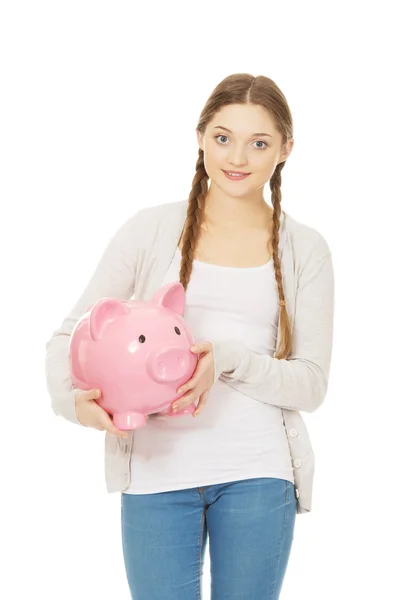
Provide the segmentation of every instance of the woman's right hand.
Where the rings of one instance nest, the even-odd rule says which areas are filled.
[[[114,426],[111,416],[95,401],[101,397],[101,391],[97,389],[85,390],[78,390],[75,394],[75,409],[77,418],[82,425],[100,430],[106,430],[110,433],[119,437],[124,438],[128,438],[128,432],[120,430]]]

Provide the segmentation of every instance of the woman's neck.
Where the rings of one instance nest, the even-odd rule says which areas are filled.
[[[217,199],[207,196],[205,202],[205,206],[203,216],[203,222],[205,227],[219,228],[233,231],[247,229],[269,229],[272,225],[273,208],[268,205],[263,198],[257,201],[252,201],[241,198],[221,197]]]

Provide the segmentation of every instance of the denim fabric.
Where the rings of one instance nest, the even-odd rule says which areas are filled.
[[[121,494],[121,524],[123,553],[128,582],[133,600],[201,600],[202,578],[206,542],[208,539],[211,573],[211,600],[278,600],[289,558],[293,538],[296,514],[296,501],[293,483],[283,479],[265,477],[248,479],[196,488],[150,494]]]

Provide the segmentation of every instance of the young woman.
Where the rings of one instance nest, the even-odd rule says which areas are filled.
[[[199,152],[191,191],[187,200],[142,209],[121,226],[110,242],[82,296],[47,344],[46,371],[53,410],[76,424],[106,430],[105,459],[107,491],[121,493],[122,542],[128,583],[134,600],[196,600],[200,599],[205,548],[209,541],[212,600],[273,600],[279,597],[292,545],[296,515],[311,511],[314,457],[307,430],[299,411],[312,412],[323,402],[327,390],[332,350],[334,287],[331,252],[322,234],[281,211],[281,172],[293,148],[293,127],[291,113],[283,93],[270,78],[237,73],[224,79],[213,91],[202,112],[197,127]],[[194,416],[171,418],[161,414],[149,415],[146,426],[129,433],[117,430],[108,414],[95,402],[98,392],[73,389],[68,368],[68,340],[75,323],[91,303],[102,296],[148,300],[163,284],[180,280],[186,291],[185,321],[195,337],[200,360],[192,377],[178,392],[185,392],[173,405],[177,409],[199,400]],[[270,184],[272,207],[264,199],[266,182]]]

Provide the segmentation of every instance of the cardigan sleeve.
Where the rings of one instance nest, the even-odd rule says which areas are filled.
[[[53,332],[51,338],[46,342],[45,363],[46,382],[51,401],[51,406],[54,413],[62,416],[72,423],[82,425],[77,418],[75,408],[75,395],[78,389],[73,387],[69,362],[69,344],[71,334],[76,323],[90,305],[102,297],[111,296],[122,300],[129,299],[134,294],[138,231],[140,232],[140,217],[144,209],[142,209],[126,221],[114,234],[104,251],[88,283],[70,312],[64,319],[58,329]]]
[[[310,255],[299,276],[296,294],[293,330],[292,350],[287,359],[277,359],[268,354],[260,354],[250,350],[243,342],[236,340],[213,341],[214,359],[214,383],[219,378],[233,388],[258,401],[291,410],[313,412],[320,406],[324,399],[327,391],[332,351],[334,311],[334,276],[331,253],[324,242],[325,252],[315,252]]]

